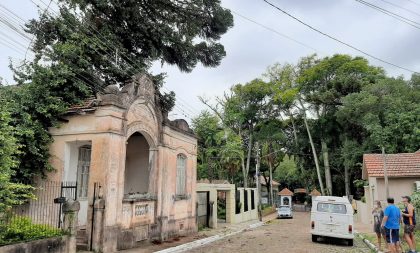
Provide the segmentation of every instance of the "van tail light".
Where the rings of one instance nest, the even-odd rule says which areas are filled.
[[[349,233],[352,233],[353,232],[353,228],[352,225],[349,225],[348,228]]]
[[[311,228],[314,229],[315,227],[315,222],[313,220],[311,223]]]

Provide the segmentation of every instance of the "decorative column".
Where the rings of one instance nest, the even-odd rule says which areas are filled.
[[[105,200],[103,199],[96,199],[94,205],[94,221],[92,237],[92,250],[95,252],[102,252],[103,242],[103,216],[105,208]]]
[[[67,253],[76,253],[76,228],[77,224],[78,212],[80,209],[80,203],[71,199],[69,199],[63,204],[64,222],[64,227],[65,229],[68,234],[67,249]]]

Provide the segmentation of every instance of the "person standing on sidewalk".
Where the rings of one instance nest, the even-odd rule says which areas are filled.
[[[381,203],[380,201],[375,201],[375,207],[372,212],[372,213],[374,220],[374,232],[376,233],[378,242],[378,248],[381,252],[382,250],[382,245],[381,240],[383,236],[386,246],[386,248],[388,248],[386,238],[384,227],[383,229],[381,226],[384,215],[384,212],[382,208]]]
[[[399,239],[399,232],[401,217],[401,212],[399,208],[394,204],[394,200],[393,198],[389,198],[387,199],[388,205],[384,212],[384,217],[382,221],[381,228],[385,228],[386,240],[388,244],[388,247],[391,253],[399,253],[399,247],[398,249]]]
[[[411,203],[411,198],[408,196],[403,196],[402,199],[403,204],[404,202],[405,209],[402,213],[403,220],[404,226],[404,238],[408,245],[410,249],[409,253],[416,252],[415,248],[416,246],[415,241],[414,230],[416,225],[415,210],[414,206]]]

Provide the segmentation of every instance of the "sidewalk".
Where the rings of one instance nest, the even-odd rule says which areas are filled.
[[[144,242],[137,248],[120,251],[118,252],[129,253],[149,253],[161,251],[165,252],[168,251],[168,252],[172,251],[171,248],[182,245],[185,245],[185,247],[197,247],[193,244],[207,243],[218,240],[227,236],[239,233],[247,229],[249,229],[262,224],[257,220],[250,221],[238,224],[218,224],[218,229],[206,229],[192,235],[184,237],[176,238],[166,242],[160,244],[156,244],[149,242]],[[268,222],[276,218],[278,214],[274,213],[263,217],[263,223]]]

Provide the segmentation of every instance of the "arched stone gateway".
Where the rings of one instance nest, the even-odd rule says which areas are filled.
[[[185,120],[169,121],[162,112],[154,90],[154,83],[145,75],[138,75],[122,89],[114,86],[107,87],[104,93],[88,100],[82,105],[72,107],[64,117],[68,121],[59,128],[50,129],[55,142],[51,145],[52,164],[56,170],[48,176],[52,180],[67,180],[71,177],[84,188],[80,191],[86,202],[85,208],[81,208],[80,217],[84,217],[84,222],[79,222],[79,229],[87,236],[86,241],[102,252],[111,252],[136,246],[138,241],[154,239],[163,239],[189,233],[197,229],[195,221],[195,190],[197,141]],[[102,224],[93,224],[92,218],[95,212],[92,208],[99,197],[105,204]],[[90,239],[92,227],[96,227]],[[94,189],[94,183],[101,186]]]

